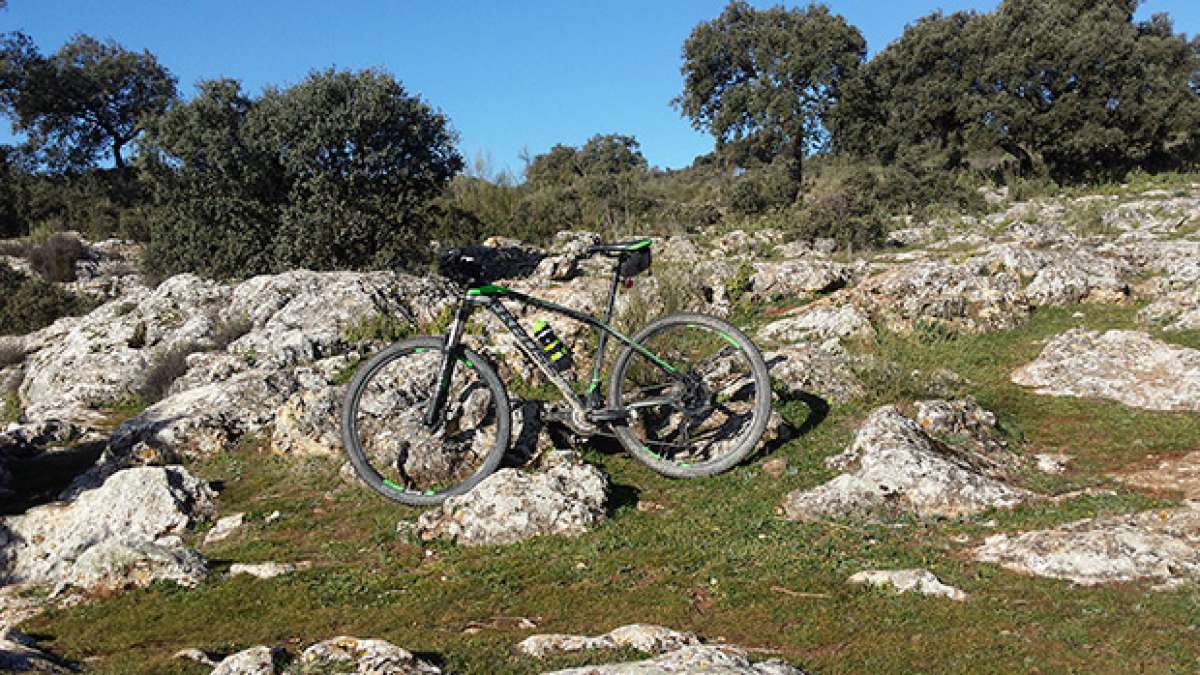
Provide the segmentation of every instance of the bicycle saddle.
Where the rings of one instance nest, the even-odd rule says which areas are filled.
[[[590,246],[587,250],[588,255],[599,253],[610,254],[617,254],[641,250],[649,247],[653,241],[649,238],[643,238],[624,242],[610,243],[601,243]]]

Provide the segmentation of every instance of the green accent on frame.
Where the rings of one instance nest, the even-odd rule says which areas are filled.
[[[467,291],[467,295],[474,296],[487,296],[504,294],[511,291],[505,287],[493,284],[489,284],[479,287],[470,289]]]
[[[646,247],[651,245],[652,241],[651,239],[645,238],[629,246],[628,246],[626,250],[638,250]]]
[[[638,344],[631,341],[632,346],[640,353],[650,359],[670,373],[674,374],[678,372],[675,368],[645,348]]]
[[[713,329],[693,323],[686,324],[689,328],[700,329],[714,330],[727,342],[731,345],[740,350],[741,348],[735,338],[721,330]]]
[[[653,353],[639,344],[610,326],[607,326],[609,330],[627,344],[644,356],[648,358],[672,374],[678,373],[676,369]]]
[[[468,359],[463,358],[459,360],[465,365],[470,368],[474,368],[474,366],[473,362]]]
[[[540,331],[547,326],[547,322],[540,320],[536,320],[532,325],[532,330],[536,333]]]
[[[407,490],[403,486],[396,483],[390,480],[387,479],[383,480],[383,484],[388,487],[402,492]]]
[[[740,349],[740,345],[733,337],[726,333],[722,331],[718,330],[718,333],[723,339],[736,348]]]

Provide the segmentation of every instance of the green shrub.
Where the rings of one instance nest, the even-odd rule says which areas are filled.
[[[386,74],[375,71],[341,72],[330,70],[314,73],[294,87],[283,90],[268,88],[258,100],[245,96],[235,80],[202,82],[197,97],[176,104],[147,130],[143,166],[161,210],[153,215],[144,267],[157,276],[192,270],[213,277],[241,277],[293,268],[337,269],[410,267],[425,260],[432,223],[428,209],[463,163],[454,146],[456,136],[447,119]]]
[[[343,336],[346,341],[353,344],[386,343],[395,342],[413,336],[417,328],[404,319],[385,314],[375,314],[360,318],[349,326],[343,332]]]
[[[23,350],[15,347],[4,345],[0,345],[0,369],[21,363],[24,359],[25,354]]]
[[[41,279],[28,277],[0,263],[0,334],[17,335],[31,333],[52,323],[60,317],[80,314],[93,308],[93,302],[77,296]]]
[[[7,185],[0,186],[0,236],[23,236],[40,230],[50,232],[77,231],[87,238],[93,240],[115,237],[146,241],[144,222],[150,209],[148,195],[132,170],[99,169],[55,174],[33,173],[10,167],[6,174],[0,170],[0,176]]]
[[[70,282],[76,279],[75,263],[86,255],[83,245],[76,237],[63,234],[55,234],[44,240],[30,245],[26,252],[26,256],[34,270],[50,281],[59,282]]]
[[[187,371],[187,356],[207,349],[194,343],[186,343],[172,348],[156,355],[142,382],[135,393],[135,397],[146,405],[151,405],[166,397],[172,384]]]

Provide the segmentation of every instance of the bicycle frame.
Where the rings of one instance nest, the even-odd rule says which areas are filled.
[[[467,290],[454,315],[446,340],[446,346],[438,376],[438,385],[426,411],[425,424],[432,427],[439,423],[455,367],[461,356],[461,338],[466,323],[476,305],[487,307],[516,338],[518,347],[561,392],[581,424],[590,424],[589,413],[602,409],[599,389],[604,354],[609,336],[639,352],[676,381],[683,382],[683,375],[663,359],[610,325],[620,278],[619,264],[613,273],[603,320],[577,310],[544,300],[501,286],[489,284]],[[588,325],[600,333],[586,393],[586,401],[579,396],[502,301],[508,299],[557,314]],[[637,408],[656,405],[674,399],[666,397],[639,402]]]

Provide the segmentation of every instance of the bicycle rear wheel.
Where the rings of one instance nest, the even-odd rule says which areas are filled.
[[[491,367],[475,353],[464,349],[455,367],[441,421],[431,429],[423,421],[428,402],[432,398],[445,348],[442,338],[424,337],[400,341],[371,358],[355,375],[348,388],[342,412],[342,440],[356,473],[373,489],[389,499],[416,506],[438,505],[448,497],[466,492],[497,468],[507,449],[511,424],[511,408],[504,387]]]
[[[674,374],[640,351],[627,346],[619,355],[611,375],[608,394],[610,407],[629,411],[628,423],[613,426],[622,445],[637,459],[664,475],[683,478],[713,475],[733,467],[752,452],[763,435],[771,413],[772,396],[769,372],[759,350],[740,330],[725,321],[699,314],[676,314],[656,320],[632,338],[673,370]]]

